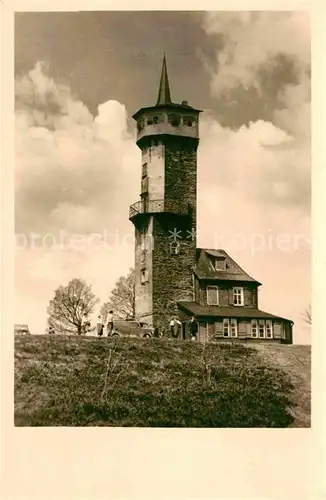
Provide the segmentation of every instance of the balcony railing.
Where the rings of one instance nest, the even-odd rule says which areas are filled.
[[[150,213],[161,213],[163,212],[176,214],[181,215],[188,215],[190,212],[188,204],[181,200],[164,200],[140,200],[131,205],[129,211],[129,219],[131,219],[137,215],[141,214]]]

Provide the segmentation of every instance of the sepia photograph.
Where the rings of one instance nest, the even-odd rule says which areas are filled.
[[[15,12],[14,56],[15,88],[15,303],[13,333],[14,343],[14,426],[24,427],[261,428],[311,428],[311,125],[311,41],[309,11],[127,11]]]

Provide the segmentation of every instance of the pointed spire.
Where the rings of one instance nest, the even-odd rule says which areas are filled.
[[[169,84],[167,70],[166,60],[165,53],[164,53],[162,69],[160,83],[158,97],[156,105],[169,104],[171,103],[171,98]]]

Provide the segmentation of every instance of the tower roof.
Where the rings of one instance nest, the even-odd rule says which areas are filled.
[[[156,105],[162,105],[171,104],[171,98],[169,85],[167,69],[165,53],[164,52],[161,76],[159,88],[158,97]]]

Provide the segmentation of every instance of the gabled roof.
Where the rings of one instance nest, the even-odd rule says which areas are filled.
[[[190,315],[194,315],[196,317],[228,317],[239,318],[258,319],[262,318],[269,319],[280,319],[288,321],[292,321],[291,320],[254,308],[241,307],[233,306],[224,307],[208,305],[206,306],[200,305],[195,302],[183,301],[178,302],[178,306],[182,311],[186,312]]]
[[[245,272],[227,253],[224,249],[207,249],[197,248],[197,263],[194,271],[198,279],[235,281],[246,282],[251,282],[260,285],[261,283],[256,280]],[[226,270],[215,270],[212,264],[210,257],[221,259],[225,258],[226,262]]]

